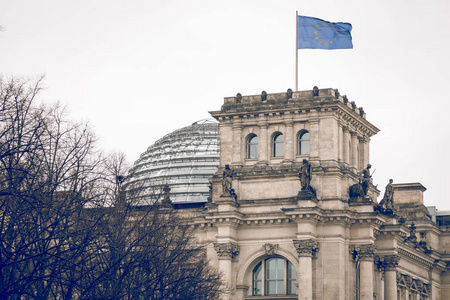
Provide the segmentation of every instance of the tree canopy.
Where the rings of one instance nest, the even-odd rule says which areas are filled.
[[[185,219],[175,210],[160,203],[160,195],[155,193],[152,205],[138,206],[133,199],[140,190],[134,186],[133,193],[126,194],[122,185],[127,173],[127,168],[124,156],[116,154],[105,156],[97,149],[95,136],[87,124],[69,121],[66,111],[58,105],[38,104],[37,99],[41,92],[42,78],[34,81],[15,78],[7,79],[0,77],[0,298],[5,299],[217,299],[222,292],[220,275],[210,267],[206,259],[205,245],[195,240],[193,230]]]

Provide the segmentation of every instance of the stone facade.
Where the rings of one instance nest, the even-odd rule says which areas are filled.
[[[366,120],[365,111],[333,89],[317,89],[316,95],[311,91],[292,92],[246,96],[227,97],[219,111],[209,112],[220,123],[220,167],[211,179],[212,187],[210,200],[205,207],[194,212],[193,221],[198,237],[208,245],[207,253],[210,260],[224,275],[229,292],[224,299],[329,299],[338,300],[359,299],[363,300],[384,299],[450,299],[450,275],[447,265],[450,260],[450,234],[433,223],[423,204],[422,192],[426,189],[420,184],[393,185],[395,210],[383,210],[377,202],[380,192],[372,183],[370,177],[363,178],[363,171],[370,162],[370,138],[380,130]],[[311,164],[310,190],[302,190],[299,177],[304,159]],[[355,198],[350,197],[348,190],[362,182],[367,182],[367,192]],[[232,174],[231,185],[224,194],[224,182]]]

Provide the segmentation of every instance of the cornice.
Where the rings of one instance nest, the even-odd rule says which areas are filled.
[[[258,95],[241,97],[242,100],[236,101],[235,97],[225,98],[225,102],[220,111],[210,111],[210,114],[221,123],[234,119],[249,120],[247,121],[258,119],[261,117],[267,117],[267,122],[274,121],[278,123],[286,121],[282,116],[289,115],[294,118],[298,115],[310,114],[327,115],[333,115],[356,128],[365,135],[371,137],[380,130],[365,119],[365,114],[362,108],[357,108],[354,103],[350,103],[340,96],[336,97],[331,93],[335,91],[330,89],[319,91],[324,94],[317,97],[310,97],[305,94],[298,97],[294,97],[290,99],[284,98],[283,93],[268,95],[267,101],[261,101]]]
[[[431,268],[436,268],[441,271],[446,271],[447,269],[446,263],[438,259],[437,259],[430,257],[424,257],[424,255],[419,255],[412,252],[416,252],[415,251],[411,249],[406,249],[399,247],[398,249],[398,253],[400,257],[406,259],[415,263],[418,263],[426,267]]]

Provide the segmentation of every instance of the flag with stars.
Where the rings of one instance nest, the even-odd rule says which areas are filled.
[[[302,16],[297,16],[298,20],[298,28],[297,45],[298,49],[324,49],[328,50],[339,49],[352,49],[353,47],[351,34],[352,26],[350,23],[336,22],[337,23],[322,20],[317,18]]]

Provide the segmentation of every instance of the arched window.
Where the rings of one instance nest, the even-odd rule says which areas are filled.
[[[272,153],[273,151],[273,157],[283,157],[284,155],[284,135],[281,133],[277,133],[275,134],[274,134],[272,142],[273,142]]]
[[[253,134],[249,136],[247,140],[247,158],[251,159],[255,159],[258,158],[258,137],[255,135]]]
[[[293,265],[286,259],[279,257],[271,257],[263,260],[257,264],[252,273],[253,285],[253,290],[252,295],[256,296],[269,295],[296,295],[296,271]]]
[[[309,155],[310,153],[310,134],[307,130],[300,132],[300,133],[298,137],[298,155]]]

